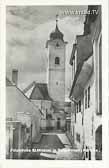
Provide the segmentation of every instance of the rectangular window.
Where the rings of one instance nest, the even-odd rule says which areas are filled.
[[[81,112],[81,100],[79,100],[79,112]]]
[[[76,108],[77,108],[75,103],[75,124],[76,122]]]
[[[76,74],[77,66],[77,49],[75,52],[75,72]]]
[[[26,128],[26,133],[30,133],[30,128]]]
[[[80,144],[80,134],[77,133],[76,135],[76,139]]]
[[[55,57],[55,64],[59,65],[60,63],[60,58],[59,57]]]
[[[90,106],[90,85],[88,88],[88,109]]]
[[[84,121],[83,120],[83,113],[82,116],[82,126]]]
[[[76,111],[78,114],[78,102],[76,105],[77,109]]]
[[[76,122],[76,111],[75,113],[75,124]]]
[[[87,90],[85,90],[85,109],[87,109]]]

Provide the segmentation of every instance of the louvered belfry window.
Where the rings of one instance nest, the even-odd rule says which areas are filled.
[[[59,57],[55,57],[55,64],[59,65],[60,63],[60,58]]]

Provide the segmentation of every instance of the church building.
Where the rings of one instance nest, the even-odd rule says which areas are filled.
[[[40,126],[42,131],[45,130],[65,130],[66,124],[65,105],[65,61],[66,57],[65,56],[66,50],[66,46],[67,42],[64,41],[63,36],[64,36],[61,32],[58,27],[58,21],[56,18],[56,26],[54,31],[50,33],[50,38],[46,43],[46,47],[48,50],[48,63],[47,67],[48,79],[47,83],[40,83],[40,84],[36,82],[31,83],[24,91],[25,95],[33,102],[35,103],[35,104],[39,109],[42,113],[41,126]]]

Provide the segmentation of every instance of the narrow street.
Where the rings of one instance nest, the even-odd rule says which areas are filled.
[[[73,148],[72,147],[66,135],[64,134],[49,133],[45,133],[44,135],[43,133],[40,141],[41,142],[37,143],[33,142],[32,146],[32,150],[34,150],[33,152],[29,153],[23,154],[23,159],[41,160],[66,160],[64,159],[69,160],[80,160],[81,158],[81,153],[75,152],[77,153],[73,152],[72,152],[69,150]]]
[[[44,149],[56,149],[60,148],[60,149],[64,148],[64,146],[61,142],[57,135],[42,135],[42,136],[41,140],[39,144],[33,144],[33,148]]]

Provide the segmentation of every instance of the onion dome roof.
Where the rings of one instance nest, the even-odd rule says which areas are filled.
[[[61,39],[63,42],[63,34],[59,29],[57,24],[58,20],[56,20],[56,26],[55,31],[51,32],[50,36],[50,40]]]

